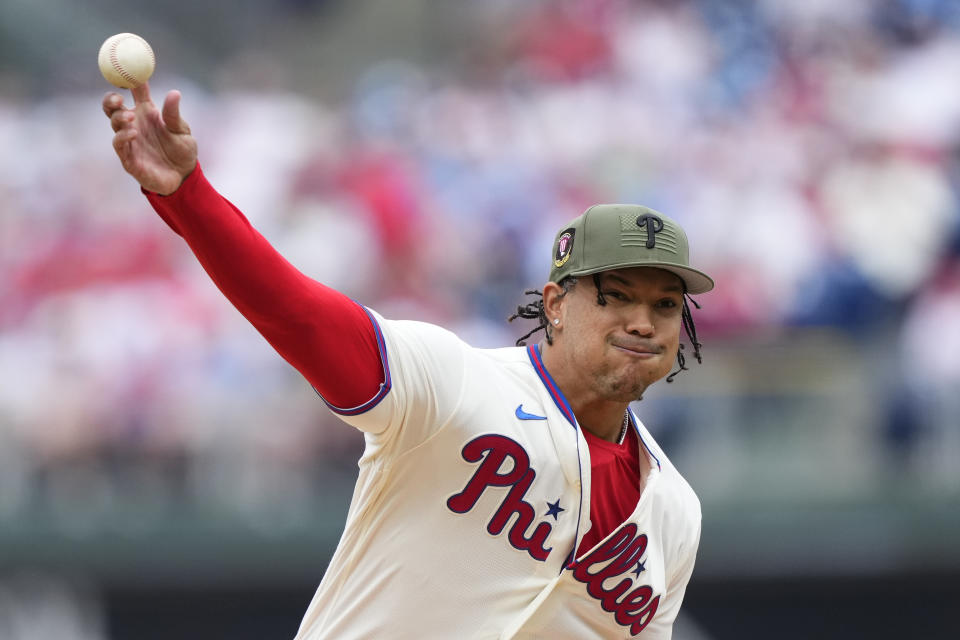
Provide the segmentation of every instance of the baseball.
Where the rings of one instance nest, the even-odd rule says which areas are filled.
[[[105,79],[115,86],[128,89],[138,87],[147,81],[153,73],[155,66],[155,56],[149,44],[140,36],[130,33],[120,33],[107,38],[100,49],[98,59],[99,68]]]

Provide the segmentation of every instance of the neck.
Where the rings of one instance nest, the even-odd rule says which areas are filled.
[[[610,410],[590,407],[582,407],[578,409],[571,400],[571,406],[580,426],[595,435],[609,442],[620,443],[623,432],[624,420],[627,409],[627,404],[622,404]]]
[[[619,442],[622,431],[624,417],[630,401],[617,400],[602,396],[591,382],[583,379],[583,374],[577,367],[565,364],[558,350],[542,342],[540,348],[542,361],[569,404],[580,426],[598,437],[611,442]]]

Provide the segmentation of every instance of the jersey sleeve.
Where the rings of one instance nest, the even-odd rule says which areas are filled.
[[[207,181],[199,164],[175,193],[167,196],[144,192],[159,215],[178,235],[182,236],[214,283],[243,315],[292,366],[302,373],[331,410],[355,427],[371,434],[380,444],[388,442],[411,447],[427,438],[448,420],[459,402],[467,347],[450,332],[426,323],[386,320],[338,292],[306,276],[282,257],[233,204],[221,196]]]
[[[370,316],[377,330],[384,366],[384,383],[376,400],[356,409],[330,408],[346,422],[368,433],[372,444],[382,446],[389,444],[401,450],[408,450],[424,441],[448,423],[460,407],[464,391],[470,348],[451,332],[435,325],[415,321],[387,320],[371,310]]]
[[[150,203],[165,222],[184,239],[216,286],[240,312],[266,339],[282,357],[295,367],[328,402],[343,407],[360,406],[378,396],[384,386],[384,369],[375,325],[365,309],[345,295],[306,276],[280,255],[235,206],[219,194],[207,181],[199,164],[175,193],[166,196],[144,191]]]

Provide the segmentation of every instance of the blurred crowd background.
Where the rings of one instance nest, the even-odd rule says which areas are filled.
[[[476,346],[507,346],[531,327],[505,320],[548,275],[552,236],[563,223],[596,202],[641,202],[677,218],[690,235],[693,262],[718,281],[694,313],[704,348],[704,363],[653,390],[636,409],[702,498],[704,537],[677,640],[741,638],[946,638],[960,571],[960,4],[950,0],[644,0],[362,0],[86,2],[0,0],[0,574],[0,637],[18,640],[198,637],[291,638],[341,531],[363,439],[330,416],[304,380],[273,352],[210,283],[183,243],[158,219],[113,154],[95,53],[107,35],[130,30],[150,40],[158,59],[153,98],[179,88],[209,178],[294,265],[387,316],[422,319],[447,326]]]

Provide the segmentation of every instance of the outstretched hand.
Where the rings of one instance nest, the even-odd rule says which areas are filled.
[[[112,92],[106,95],[103,101],[103,109],[108,118],[115,133],[113,145],[124,169],[136,179],[144,189],[164,195],[172,194],[197,165],[197,145],[186,122],[181,117],[179,107],[181,95],[178,91],[168,92],[161,113],[151,99],[147,83],[133,89],[134,104],[133,108],[124,107],[122,95]]]

